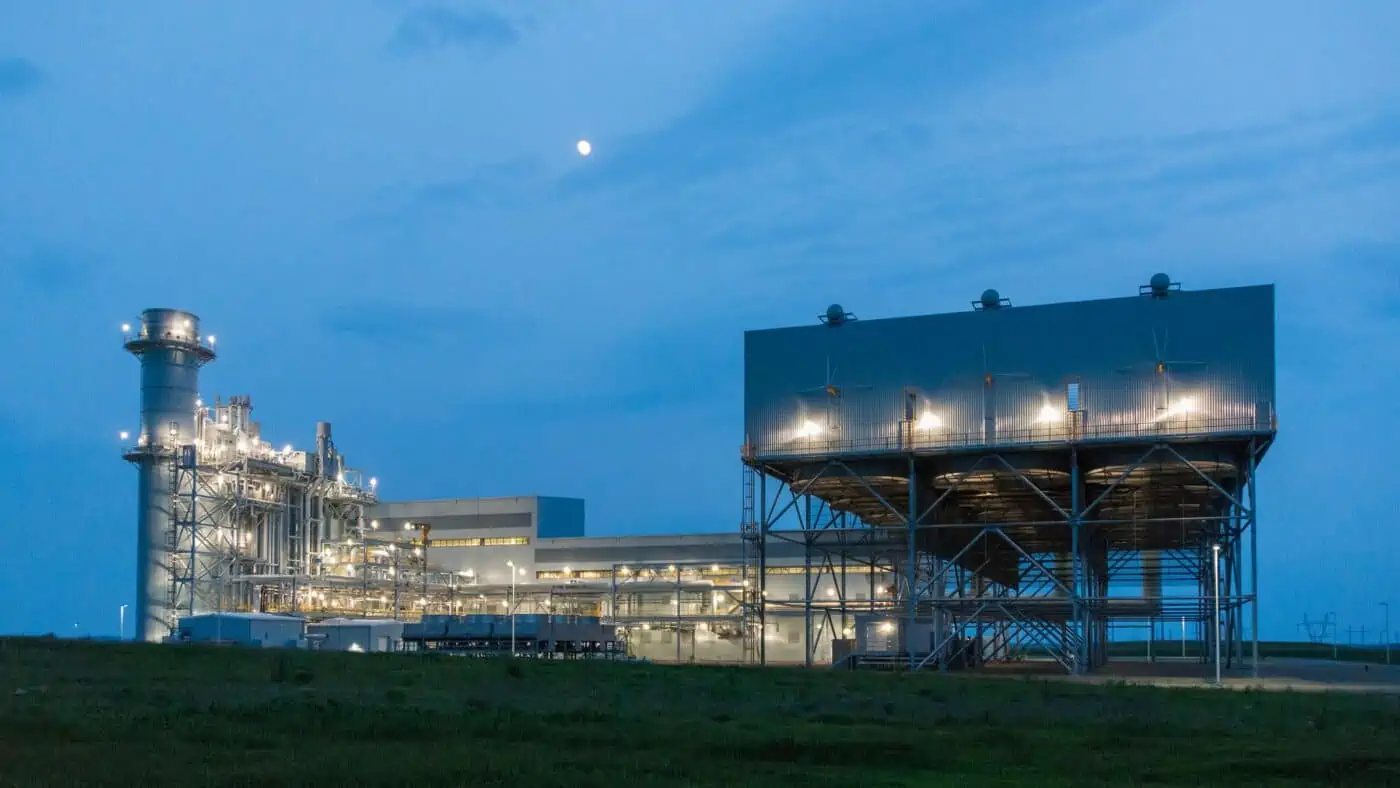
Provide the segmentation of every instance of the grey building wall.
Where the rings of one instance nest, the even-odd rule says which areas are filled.
[[[759,454],[821,453],[827,449],[888,451],[913,443],[935,448],[1062,440],[1067,429],[1068,384],[1079,384],[1080,436],[1090,437],[1170,431],[1242,433],[1269,429],[1275,398],[1273,285],[1174,292],[1162,300],[1144,296],[853,322],[837,327],[817,325],[746,332],[745,341],[745,436]],[[918,421],[926,412],[936,416],[937,427],[913,429],[904,421],[907,415]],[[1190,399],[1190,413],[1174,413],[1175,405]],[[829,382],[840,388],[840,397],[831,397],[823,388]],[[1166,375],[1157,373],[1157,362],[1165,362]]]
[[[477,582],[484,584],[509,584],[514,570],[517,582],[526,582],[534,578],[535,549],[542,527],[546,533],[581,534],[583,530],[583,501],[578,499],[516,496],[509,497],[387,502],[372,507],[368,515],[384,534],[401,533],[406,524],[426,523],[431,525],[429,559],[432,567],[455,572],[470,572]],[[522,544],[489,544],[494,540],[522,540]],[[467,546],[462,542],[481,540],[484,544]]]
[[[292,617],[252,613],[213,613],[180,618],[177,632],[180,637],[191,642],[227,642],[256,647],[296,647],[302,639],[305,623],[303,619]]]
[[[397,650],[403,637],[404,622],[394,620],[366,619],[361,620],[338,619],[308,625],[308,634],[321,636],[321,650],[350,651],[353,646],[365,652],[384,652]]]

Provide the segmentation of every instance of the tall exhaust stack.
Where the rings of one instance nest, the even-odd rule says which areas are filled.
[[[199,369],[215,357],[212,340],[201,336],[198,316],[181,310],[149,309],[142,313],[140,328],[128,335],[124,348],[140,360],[142,389],[140,429],[136,447],[126,451],[125,458],[137,465],[139,473],[137,529],[137,583],[134,616],[137,639],[158,642],[170,633],[172,624],[171,596],[174,588],[166,536],[173,529],[173,480],[175,467],[185,453],[187,461],[194,461],[195,419]]]

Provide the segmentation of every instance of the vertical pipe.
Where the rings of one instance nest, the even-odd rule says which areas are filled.
[[[1258,590],[1257,511],[1255,475],[1257,458],[1255,441],[1251,440],[1249,448],[1248,474],[1247,478],[1248,492],[1248,500],[1247,527],[1250,531],[1251,589],[1251,656],[1252,674],[1256,679],[1259,674],[1259,611]]]
[[[197,606],[197,579],[199,575],[198,558],[199,529],[198,496],[198,473],[197,462],[189,467],[190,491],[188,508],[190,542],[189,559],[189,586],[190,616],[196,615]]]
[[[758,472],[759,476],[759,509],[758,538],[759,568],[757,582],[756,604],[758,612],[759,629],[758,638],[759,664],[766,667],[766,642],[767,638],[766,613],[766,537],[770,525],[768,521],[769,513],[768,500],[766,494],[767,473],[761,467]]]
[[[1214,643],[1215,681],[1216,685],[1221,685],[1221,668],[1220,619],[1219,572],[1220,556],[1218,544],[1212,548],[1212,571],[1215,609],[1212,629],[1215,634]]]
[[[1073,593],[1071,601],[1072,617],[1076,624],[1070,631],[1078,630],[1079,642],[1076,646],[1075,674],[1083,674],[1085,670],[1086,653],[1085,649],[1088,637],[1087,619],[1082,604],[1083,575],[1084,569],[1082,555],[1081,534],[1083,514],[1082,509],[1080,474],[1077,450],[1071,450],[1071,549],[1072,555]]]
[[[913,640],[917,607],[916,590],[916,534],[918,514],[917,507],[917,474],[913,454],[908,458],[908,514],[906,520],[907,525],[906,606],[906,624],[903,638],[905,647],[908,652],[908,665],[911,672],[916,668],[917,663]]]
[[[1232,541],[1232,559],[1233,577],[1231,582],[1232,592],[1232,620],[1234,624],[1232,636],[1235,651],[1232,664],[1243,665],[1244,633],[1243,580],[1243,553],[1242,532],[1236,527]]]
[[[839,598],[842,637],[847,638],[846,631],[848,627],[847,600],[848,591],[847,572],[847,518],[845,512],[840,512],[839,517],[839,538],[841,546],[841,566]]]
[[[805,509],[803,518],[804,570],[804,666],[810,669],[813,665],[812,608],[813,589],[811,572],[813,535],[812,528],[812,496],[804,496]]]

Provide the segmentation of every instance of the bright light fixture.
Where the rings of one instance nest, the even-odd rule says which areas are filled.
[[[369,481],[370,486],[373,488],[377,487],[378,483],[377,477],[371,477]]]
[[[121,324],[121,329],[123,333],[130,333],[131,329],[131,325],[126,323]]]
[[[805,438],[810,438],[819,435],[823,432],[822,426],[811,420],[805,420],[797,432],[798,437]]]
[[[192,324],[190,320],[187,319],[183,321],[183,328],[188,329],[192,328]]]
[[[943,424],[942,420],[937,414],[926,411],[921,416],[916,424],[916,428],[922,430],[932,430],[941,428]]]
[[[587,140],[579,140],[576,144],[576,149],[579,155],[587,157],[592,153],[592,144]]]
[[[196,399],[195,404],[196,408],[201,408],[203,407],[203,403],[202,399]]]
[[[1061,419],[1061,413],[1050,404],[1045,404],[1038,412],[1036,418],[1036,423],[1050,423]]]
[[[880,630],[884,633],[890,633],[894,631],[895,625],[891,622],[887,621],[880,624]]]
[[[121,431],[119,435],[120,440],[125,441],[129,439],[129,432],[125,431]]]
[[[292,453],[293,449],[290,443],[283,446],[282,452],[284,455],[288,455]]]
[[[836,597],[836,590],[833,588],[827,588],[827,597]]]
[[[1166,416],[1179,416],[1194,413],[1197,409],[1196,403],[1193,397],[1184,397],[1171,405],[1166,412]]]
[[[377,520],[372,520],[371,523],[371,528],[375,530],[379,529],[379,521]]]
[[[214,335],[210,335],[207,339],[208,343],[212,346],[216,343],[216,338]]]

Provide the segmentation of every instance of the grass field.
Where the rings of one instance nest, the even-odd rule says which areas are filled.
[[[0,642],[0,785],[330,785],[693,786],[1196,785],[1400,784],[1400,699],[1396,697],[1158,689],[928,674],[899,675],[782,669],[672,667],[640,664],[515,662],[395,655],[328,654],[14,639]]]

